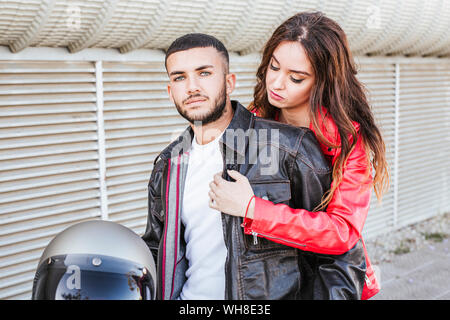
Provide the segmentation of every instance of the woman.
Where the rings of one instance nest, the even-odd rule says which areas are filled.
[[[307,127],[314,132],[325,155],[333,169],[331,187],[318,208],[313,212],[289,207],[284,204],[274,204],[269,201],[254,196],[250,183],[244,176],[235,171],[228,172],[237,181],[230,184],[217,183],[222,179],[219,173],[210,185],[210,197],[214,202],[215,208],[223,212],[244,217],[245,234],[259,235],[263,234],[270,239],[282,239],[281,243],[296,247],[295,243],[308,244],[297,248],[311,253],[304,256],[312,265],[311,278],[315,277],[318,265],[323,257],[346,257],[360,240],[364,249],[366,272],[361,298],[367,299],[379,292],[379,286],[362,240],[361,234],[369,209],[372,186],[379,201],[388,187],[389,181],[384,142],[375,122],[361,83],[355,78],[357,73],[345,34],[338,24],[319,12],[311,13],[300,13],[288,19],[276,29],[264,48],[262,60],[257,72],[257,82],[254,92],[254,100],[249,107],[256,115],[297,126]],[[332,283],[329,289],[334,291]]]

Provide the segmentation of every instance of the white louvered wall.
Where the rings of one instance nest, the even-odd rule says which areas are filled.
[[[450,211],[450,61],[433,64],[418,63],[414,65],[400,64],[400,103],[399,130],[399,176],[398,187],[399,191],[398,206],[398,225],[402,226],[422,220],[443,212]]]
[[[38,259],[48,242],[58,233],[70,225],[85,220],[100,216],[97,137],[96,124],[96,102],[94,64],[89,62],[15,62],[0,61],[0,298],[29,297],[32,282]]]
[[[358,78],[365,86],[368,91],[368,97],[376,118],[377,124],[382,132],[387,151],[387,160],[390,165],[391,175],[395,172],[394,157],[395,111],[395,64],[372,61],[365,59],[358,62],[359,68]],[[372,235],[379,234],[384,232],[393,226],[394,198],[393,188],[390,188],[387,194],[384,195],[381,203],[379,203],[374,192],[372,193],[371,204],[371,209],[365,224],[363,232],[365,236],[369,237]]]
[[[163,57],[159,56],[152,61],[142,62],[125,61],[117,62],[103,61],[100,72],[103,80],[98,87],[103,89],[103,95],[96,95],[96,61],[51,62],[47,61],[0,61],[0,299],[29,299],[31,295],[32,281],[39,257],[47,244],[56,234],[68,226],[84,220],[101,218],[101,180],[99,163],[99,142],[97,108],[97,97],[102,97],[105,145],[105,173],[107,219],[123,224],[140,234],[144,232],[147,212],[147,186],[154,158],[187,124],[168,99]],[[369,97],[386,142],[391,173],[391,188],[379,206],[374,195],[364,232],[367,238],[450,210],[450,196],[448,190],[450,183],[450,61],[443,59],[401,60],[357,58],[360,68],[359,77],[369,91]],[[237,86],[232,97],[247,106],[252,98],[255,74],[259,57],[250,55],[242,57],[231,54],[231,71],[237,74]]]

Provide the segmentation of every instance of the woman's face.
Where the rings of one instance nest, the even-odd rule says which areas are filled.
[[[266,87],[268,98],[270,104],[281,109],[294,108],[302,109],[309,106],[310,91],[315,81],[315,77],[309,60],[301,44],[295,41],[282,41],[274,51],[268,66],[266,76]]]

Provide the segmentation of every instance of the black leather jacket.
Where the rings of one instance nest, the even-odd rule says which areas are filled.
[[[311,211],[320,203],[323,193],[329,189],[331,181],[331,170],[321,151],[313,132],[306,128],[298,128],[277,122],[256,117],[236,101],[232,101],[234,115],[230,124],[220,140],[224,164],[223,177],[227,180],[232,180],[226,173],[227,169],[237,170],[248,178],[256,196],[266,198],[275,203],[283,203],[295,208],[302,208]],[[222,213],[223,234],[228,253],[225,265],[226,288],[225,299],[294,299],[323,297],[318,292],[330,290],[324,287],[318,291],[313,288],[321,285],[311,268],[312,254],[262,238],[244,234],[241,224],[243,219]],[[157,263],[158,282],[157,287],[157,299],[177,299],[186,280],[185,274],[188,264],[185,254],[184,228],[181,219],[181,207],[188,160],[188,152],[193,136],[193,131],[189,126],[182,135],[161,152],[155,161],[148,187],[148,207],[149,211],[146,231],[142,238],[146,241]],[[353,270],[343,276],[350,281],[343,287],[351,287]],[[365,268],[359,276],[364,277]]]

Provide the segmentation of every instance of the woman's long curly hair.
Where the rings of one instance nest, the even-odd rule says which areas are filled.
[[[342,149],[334,164],[332,175],[333,181],[332,188],[325,194],[321,204],[315,210],[324,209],[331,200],[336,189],[341,182],[343,169],[349,156],[357,143],[357,133],[352,121],[360,123],[360,132],[366,151],[368,162],[367,174],[371,173],[372,166],[375,171],[373,182],[374,190],[379,202],[389,186],[389,173],[385,153],[385,145],[380,131],[375,123],[374,117],[366,97],[365,88],[356,78],[357,71],[350,51],[345,33],[337,23],[320,12],[302,12],[293,16],[280,25],[274,32],[264,47],[262,59],[257,71],[257,83],[254,89],[254,101],[249,105],[250,110],[257,109],[260,115],[265,118],[273,119],[280,110],[269,103],[266,87],[266,75],[268,66],[274,51],[282,41],[298,41],[303,47],[314,71],[315,83],[311,90],[309,103],[310,107],[309,114],[318,139],[329,147]],[[324,137],[319,125],[318,117],[325,117],[321,112],[321,106],[325,108],[336,124],[342,145],[334,145]]]

